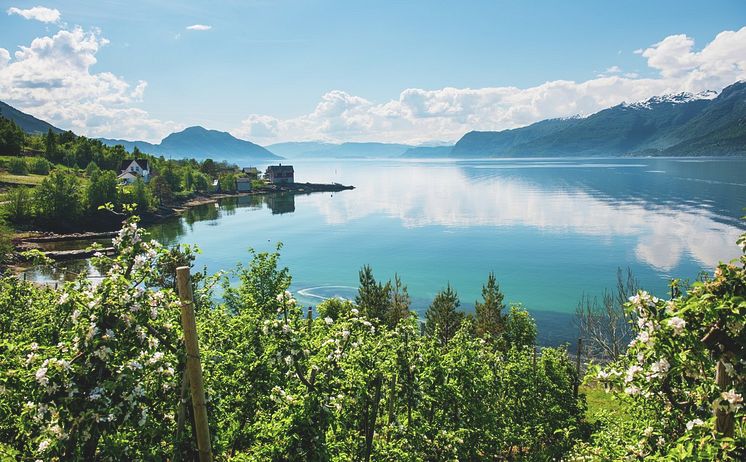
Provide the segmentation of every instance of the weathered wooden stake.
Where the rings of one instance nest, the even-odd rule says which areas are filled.
[[[181,305],[181,314],[186,352],[186,368],[189,379],[198,449],[201,462],[212,462],[212,455],[205,398],[196,327],[193,298],[190,277],[190,269],[187,265],[176,268],[177,276],[177,284]]]
[[[313,306],[308,306],[307,324],[308,330],[308,334],[311,335],[313,316]]]
[[[577,346],[576,367],[576,377],[574,389],[574,398],[577,399],[579,390],[580,378],[581,357],[582,353],[582,338],[578,338]]]
[[[727,437],[733,437],[734,433],[734,414],[716,407],[715,413],[716,421],[716,430]],[[730,380],[725,367],[723,359],[720,359],[717,364],[716,373],[716,379],[717,385],[720,391],[727,391],[730,384]]]

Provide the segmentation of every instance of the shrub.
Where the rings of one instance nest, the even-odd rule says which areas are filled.
[[[17,175],[26,175],[29,173],[27,164],[25,159],[19,157],[15,157],[10,159],[8,168],[9,168],[10,173]]]
[[[34,157],[30,162],[30,171],[35,174],[45,175],[49,174],[51,166],[50,162],[45,159],[41,157]]]

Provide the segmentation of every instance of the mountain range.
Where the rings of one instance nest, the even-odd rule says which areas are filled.
[[[609,156],[625,155],[670,156],[709,156],[746,155],[746,82],[738,82],[727,87],[720,92],[684,93],[654,97],[642,102],[620,104],[585,117],[544,120],[521,128],[498,131],[473,131],[466,134],[452,147],[438,143],[415,146],[404,144],[367,142],[350,142],[337,144],[320,142],[292,142],[272,144],[265,148],[249,141],[238,139],[228,133],[195,126],[169,135],[158,144],[114,139],[100,139],[105,145],[123,145],[129,152],[136,147],[145,153],[174,157],[210,158],[235,162],[270,161],[283,158],[341,158],[452,157],[457,158],[492,157]],[[0,115],[15,121],[24,131],[31,133],[62,132],[59,128],[0,102]]]
[[[448,155],[454,157],[596,156],[605,155],[720,156],[746,154],[746,82],[738,82],[723,89],[720,93],[708,92],[697,94],[685,93],[655,97],[643,102],[621,104],[582,118],[554,119],[541,121],[525,127],[495,132],[470,131],[459,140]]]
[[[214,130],[209,130],[199,126],[194,126],[169,135],[162,140],[160,144],[153,144],[141,141],[131,141],[100,138],[103,143],[110,146],[121,145],[130,151],[136,147],[143,152],[154,155],[161,155],[167,157],[190,157],[198,159],[212,158],[217,160],[240,161],[263,161],[282,159],[263,147],[249,141],[239,139],[226,132]]]

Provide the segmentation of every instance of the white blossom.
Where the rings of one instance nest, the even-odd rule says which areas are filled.
[[[690,431],[696,426],[701,426],[705,423],[701,420],[702,419],[696,418],[692,420],[688,422],[687,421],[686,427],[688,431]]]
[[[686,325],[686,321],[679,317],[676,316],[671,318],[667,321],[668,326],[672,328],[674,332],[674,335],[679,335],[683,334],[684,329]]]
[[[325,317],[324,320],[327,325],[331,325],[333,323],[333,319],[330,317]]]

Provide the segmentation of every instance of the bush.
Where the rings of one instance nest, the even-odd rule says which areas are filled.
[[[29,173],[27,164],[25,159],[19,157],[15,157],[10,159],[8,168],[9,168],[10,173],[17,175],[26,175]]]
[[[35,174],[44,175],[49,174],[51,166],[50,162],[45,159],[41,157],[33,157],[30,162],[30,171]]]
[[[20,186],[9,190],[6,196],[6,201],[3,207],[7,219],[14,223],[20,224],[26,222],[32,217],[33,213],[32,197],[28,187]]]

